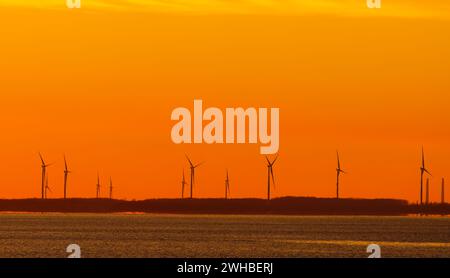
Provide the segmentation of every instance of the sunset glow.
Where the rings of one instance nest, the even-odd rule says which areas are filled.
[[[193,99],[202,99],[205,107],[280,107],[279,158],[273,169],[276,182],[273,196],[302,196],[335,197],[336,150],[339,150],[341,165],[348,173],[341,176],[341,196],[356,198],[398,198],[416,202],[419,197],[421,147],[424,146],[426,162],[432,175],[430,180],[431,200],[439,201],[442,176],[450,180],[450,2],[442,0],[430,1],[384,1],[381,10],[368,10],[364,1],[353,0],[287,1],[208,1],[82,0],[82,9],[67,9],[63,0],[0,0],[0,174],[0,198],[23,198],[40,197],[40,152],[48,163],[49,184],[52,189],[51,198],[63,197],[64,154],[71,169],[68,185],[68,197],[95,197],[98,171],[101,179],[103,197],[108,195],[107,186],[110,176],[114,179],[115,197],[125,199],[174,198],[180,196],[182,173],[188,174],[187,154],[195,161],[206,163],[196,170],[195,197],[223,197],[226,169],[229,169],[231,198],[266,196],[267,163],[257,144],[174,144],[171,139],[171,112],[177,107],[193,108]],[[450,200],[450,190],[446,190],[446,199]]]

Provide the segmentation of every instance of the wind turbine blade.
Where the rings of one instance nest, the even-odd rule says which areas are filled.
[[[40,152],[39,155],[39,156],[43,166],[45,166],[45,162]]]
[[[65,171],[69,172],[68,171],[68,167],[65,155],[64,157],[64,159]]]
[[[197,164],[193,167],[195,168],[205,163],[205,161],[202,162]]]
[[[339,171],[340,169],[340,160],[338,151],[336,151],[337,157],[337,161]]]
[[[279,156],[278,153],[277,155],[273,161],[272,161],[271,165],[274,165],[277,160]]]
[[[188,161],[192,168],[193,167],[194,167],[193,163],[192,162],[187,155],[185,155]]]
[[[424,149],[422,145],[422,147],[422,167],[425,168],[425,164]]]
[[[274,189],[275,187],[275,181],[273,172],[273,168],[270,168],[271,177],[272,179]]]
[[[270,165],[271,164],[269,159],[266,155],[265,157],[266,159],[268,164]]]

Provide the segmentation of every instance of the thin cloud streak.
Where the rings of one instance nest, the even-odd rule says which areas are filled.
[[[368,9],[365,0],[287,0],[283,1],[277,0],[82,0],[82,11],[105,11],[128,12],[199,15],[216,14],[253,15],[323,15],[357,17],[383,16],[390,17],[415,18],[450,19],[450,4],[445,1],[428,1],[424,3],[418,0],[404,1],[382,1],[382,9]],[[65,0],[0,0],[0,6],[43,9],[66,9]]]

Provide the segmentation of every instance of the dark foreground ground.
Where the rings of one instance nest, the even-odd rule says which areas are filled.
[[[284,197],[270,200],[256,199],[155,199],[136,201],[101,199],[84,199],[80,198],[68,199],[22,199],[0,200],[0,211],[23,212],[84,212],[103,213],[126,212],[165,213],[188,214],[267,214],[290,215],[392,215],[423,214],[450,215],[450,204],[433,204],[420,206],[416,204],[408,204],[406,200],[386,199],[345,199],[298,197]]]

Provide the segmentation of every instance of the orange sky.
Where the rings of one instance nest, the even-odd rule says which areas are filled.
[[[105,186],[111,174],[116,188],[115,197],[133,199],[179,196],[181,174],[184,168],[188,178],[186,152],[196,161],[207,161],[196,171],[197,184],[194,192],[196,197],[223,197],[225,168],[229,167],[232,197],[266,197],[266,165],[257,145],[174,145],[170,138],[172,109],[182,106],[191,107],[194,99],[203,99],[205,107],[280,107],[280,158],[274,167],[277,184],[272,196],[296,195],[329,197],[335,195],[335,150],[340,149],[342,167],[350,173],[342,176],[341,197],[377,198],[392,197],[418,201],[420,148],[424,144],[428,166],[433,175],[431,179],[431,199],[439,200],[440,177],[446,176],[450,185],[450,7],[447,1],[383,1],[381,10],[366,10],[364,1],[144,1],[83,1],[80,10],[69,10],[58,0],[28,1],[0,0],[0,198],[40,197],[40,173],[39,150],[54,166],[49,167],[50,197],[62,197],[63,153],[67,156],[72,173],[69,179],[68,196],[91,197],[95,195],[97,169]],[[445,199],[450,200],[450,188]],[[101,194],[107,195],[106,185]]]

